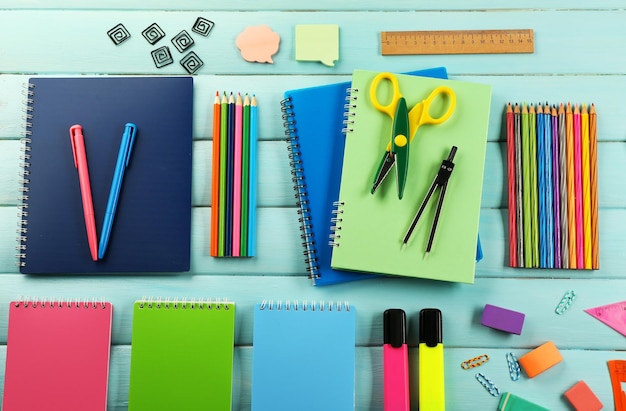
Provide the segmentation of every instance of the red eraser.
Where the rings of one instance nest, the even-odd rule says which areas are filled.
[[[598,411],[603,408],[603,404],[584,381],[581,380],[564,393],[564,395],[569,401],[576,411]]]

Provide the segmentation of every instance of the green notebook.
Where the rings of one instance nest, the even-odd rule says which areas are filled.
[[[425,278],[473,284],[476,259],[476,252],[491,96],[491,86],[474,83],[397,74],[400,88],[410,110],[416,103],[425,99],[437,86],[446,85],[456,93],[456,107],[450,118],[441,124],[420,126],[410,146],[408,174],[403,199],[398,199],[396,188],[395,166],[375,193],[371,194],[373,180],[390,135],[392,125],[390,117],[378,111],[370,102],[370,85],[377,72],[358,70],[353,73],[351,98],[354,104],[349,110],[338,210],[331,266],[336,269]],[[425,252],[440,190],[435,191],[407,244],[403,247],[403,239],[442,163],[449,156],[452,146],[458,147],[454,160],[454,169],[450,177],[432,248],[427,258]],[[381,104],[391,100],[391,87],[381,87],[377,95]],[[430,113],[435,116],[445,110],[443,99],[435,99]]]
[[[151,301],[136,301],[133,316],[129,397],[129,411],[190,410],[231,410],[235,304],[231,302],[181,301]]]

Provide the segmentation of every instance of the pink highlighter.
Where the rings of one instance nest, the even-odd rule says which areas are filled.
[[[384,312],[383,322],[384,334],[383,356],[384,358],[384,411],[410,411],[409,375],[408,362],[408,347],[406,341],[406,313],[401,309],[389,309]]]

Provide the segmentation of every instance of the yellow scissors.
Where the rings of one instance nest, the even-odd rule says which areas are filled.
[[[392,167],[396,164],[396,181],[398,198],[402,199],[408,172],[409,147],[419,127],[425,124],[439,124],[447,120],[452,114],[456,105],[456,96],[453,90],[446,86],[436,87],[427,98],[414,105],[409,112],[405,99],[400,92],[398,80],[394,74],[387,72],[381,72],[373,79],[370,88],[370,100],[376,109],[388,115],[392,120],[392,126],[389,141],[384,152],[376,173],[371,191],[372,195],[388,174]],[[379,102],[377,94],[378,87],[384,79],[391,83],[393,94],[390,102],[384,105]],[[448,107],[441,117],[432,117],[429,111],[433,100],[439,96],[448,98]]]

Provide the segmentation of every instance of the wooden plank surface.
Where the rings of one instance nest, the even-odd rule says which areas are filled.
[[[460,363],[484,352],[492,359],[480,369],[504,391],[511,391],[553,410],[571,410],[562,393],[583,378],[609,409],[614,409],[606,360],[626,358],[626,339],[581,310],[626,299],[626,272],[622,258],[626,247],[626,125],[622,100],[626,86],[626,13],[623,0],[606,0],[590,3],[560,0],[548,4],[535,0],[503,7],[484,0],[425,2],[398,0],[386,2],[367,0],[347,4],[326,0],[314,3],[265,0],[254,2],[219,2],[202,0],[134,2],[120,0],[84,1],[0,0],[0,145],[0,387],[4,381],[8,302],[20,296],[108,299],[115,305],[108,410],[127,410],[133,301],[142,297],[229,298],[237,303],[233,410],[249,410],[251,392],[253,305],[263,299],[347,300],[357,308],[356,410],[382,410],[382,312],[389,307],[405,308],[409,317],[412,398],[417,398],[417,314],[422,307],[439,307],[444,315],[447,408],[451,410],[495,410],[498,399],[490,396]],[[480,226],[485,259],[476,266],[476,281],[473,285],[400,278],[380,278],[333,286],[313,287],[306,276],[280,109],[284,90],[348,80],[354,68],[400,72],[445,65],[451,78],[490,84],[493,88]],[[14,264],[21,139],[24,129],[22,88],[30,76],[133,75],[185,75],[178,63],[157,70],[150,57],[151,48],[139,32],[155,21],[169,34],[191,25],[201,15],[217,23],[213,32],[194,47],[206,64],[194,77],[192,260],[190,273],[95,276],[22,276]],[[509,102],[593,102],[598,109],[601,247],[601,269],[597,271],[514,269],[507,267],[508,255],[505,136],[503,122],[504,106]],[[256,93],[260,103],[259,154],[259,237],[257,258],[242,260],[213,259],[209,255],[212,132],[211,107],[215,90],[244,90]],[[381,30],[476,30],[532,27],[535,37],[535,53],[520,55],[381,56],[379,40]],[[335,67],[295,60],[294,38],[295,24],[332,23],[340,25],[340,57]],[[504,358],[507,351],[520,355],[549,340],[554,341],[565,359],[562,364],[533,379],[509,380]],[[233,41],[246,26],[266,24],[281,35],[281,47],[272,64],[252,64],[241,59]],[[505,334],[480,326],[480,313],[487,302],[526,313],[525,327],[521,336]],[[105,31],[122,22],[134,35],[127,43],[115,47]],[[579,296],[564,316],[555,315],[554,308],[567,290],[575,290]]]
[[[584,12],[573,10],[495,11],[487,13],[458,11],[444,13],[431,11],[341,12],[266,12],[245,13],[213,12],[207,13],[217,23],[208,38],[198,39],[194,51],[209,64],[206,70],[214,74],[328,74],[329,68],[321,64],[294,61],[294,24],[340,24],[340,59],[334,69],[335,73],[348,74],[358,67],[367,67],[373,70],[385,70],[418,64],[424,67],[442,65],[467,74],[506,73],[522,74],[541,73],[586,74],[590,73],[621,74],[626,60],[626,44],[620,40],[625,31],[626,10],[588,10]],[[130,74],[185,74],[177,62],[157,70],[150,56],[151,47],[139,34],[155,20],[166,33],[174,33],[191,26],[201,12],[130,11],[123,13],[113,10],[88,11],[77,10],[7,10],[0,15],[0,38],[20,40],[3,42],[2,72]],[[388,30],[481,29],[500,29],[504,27],[534,28],[536,48],[532,55],[482,55],[469,58],[463,55],[431,56],[384,56],[380,55],[379,32]],[[281,37],[281,50],[273,57],[275,64],[255,64],[243,62],[234,43],[237,35],[248,25],[269,24]],[[117,47],[105,33],[121,21],[134,36]]]

